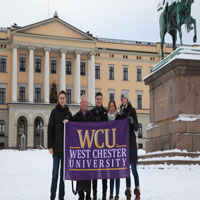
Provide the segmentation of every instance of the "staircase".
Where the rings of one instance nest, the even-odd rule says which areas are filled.
[[[156,165],[160,164],[175,165],[200,165],[200,152],[196,153],[172,151],[165,151],[167,152],[162,152],[148,153],[143,155],[139,155],[138,158],[138,165]]]

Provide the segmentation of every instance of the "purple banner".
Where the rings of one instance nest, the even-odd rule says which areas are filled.
[[[122,120],[118,120],[105,122],[70,122],[65,125],[64,154],[64,174],[65,180],[82,180],[101,179],[124,178],[129,176],[129,126],[127,118]]]

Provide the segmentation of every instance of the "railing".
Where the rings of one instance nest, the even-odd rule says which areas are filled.
[[[119,39],[103,38],[97,38],[98,41],[108,43],[126,44],[130,45],[134,45],[149,46],[155,46],[158,44],[155,42],[149,42],[141,41],[125,40]],[[165,43],[166,45],[166,47],[168,47],[172,48],[173,46],[173,44],[171,43]],[[191,46],[193,45],[185,44],[182,46]],[[176,44],[177,49],[179,46],[180,48],[180,44]]]
[[[0,32],[7,32],[7,28],[3,27],[0,27]]]
[[[134,45],[132,44],[136,45],[151,46],[156,46],[156,43],[154,42],[147,42],[141,41],[125,40],[119,39],[103,38],[97,38],[97,40],[101,42],[112,43],[125,44]]]

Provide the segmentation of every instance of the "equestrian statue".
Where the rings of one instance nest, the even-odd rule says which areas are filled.
[[[191,7],[194,2],[194,0],[163,0],[158,4],[158,8],[157,11],[163,10],[162,11],[159,21],[160,29],[161,47],[161,51],[162,59],[164,58],[164,54],[163,49],[165,34],[168,33],[172,36],[173,46],[173,50],[177,49],[176,48],[177,35],[177,31],[178,31],[180,40],[180,45],[182,46],[183,45],[182,38],[182,31],[181,27],[184,23],[186,26],[187,33],[194,29],[194,31],[193,42],[196,43],[197,39],[196,21],[191,15]]]

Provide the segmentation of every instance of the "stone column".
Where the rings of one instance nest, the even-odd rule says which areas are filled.
[[[49,56],[50,48],[44,48],[45,54],[45,59],[44,74],[44,103],[49,103],[49,67],[50,69],[49,62]]]
[[[13,47],[13,67],[12,82],[12,102],[17,102],[17,70],[18,72],[17,67],[17,62],[18,64],[17,59],[17,51],[18,47],[19,46],[15,45]]]
[[[27,124],[27,144],[26,144],[28,149],[34,148],[34,125],[32,124]]]
[[[47,128],[48,130],[47,125],[46,125],[42,128],[44,128],[43,131],[44,131],[43,134],[44,143],[42,144],[44,144],[44,148],[47,148],[47,139],[48,141],[47,134]]]
[[[90,52],[90,56],[89,54],[90,57],[88,61],[88,101],[90,104],[91,105],[95,105],[95,54],[94,52]]]
[[[76,51],[75,53],[76,57],[75,60],[74,75],[74,102],[75,104],[79,104],[80,102],[80,56],[81,52],[80,51]]]
[[[66,67],[66,56],[67,50],[65,49],[61,49],[61,55],[60,70],[60,91],[63,90],[65,91],[66,89],[66,69],[65,71]]]
[[[33,93],[34,78],[34,70],[33,66],[34,58],[34,52],[35,48],[34,47],[30,47],[28,48],[29,50],[29,96],[28,98],[30,103],[33,103],[33,95],[34,91]]]

